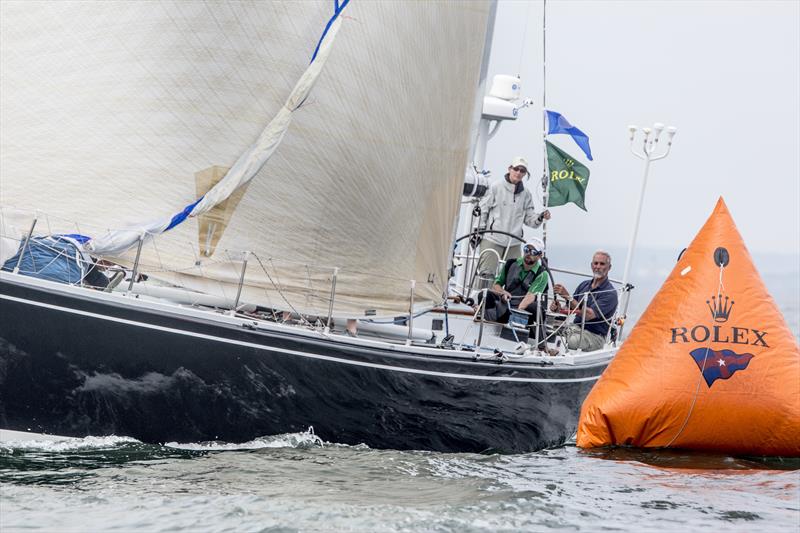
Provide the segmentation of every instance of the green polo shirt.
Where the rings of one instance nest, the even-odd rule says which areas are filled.
[[[533,267],[534,279],[528,290],[529,293],[543,293],[546,288],[548,279],[546,273],[539,262]],[[516,259],[516,264],[520,267],[519,272],[519,280],[523,281],[530,271],[526,271],[524,268],[524,259],[521,257]],[[506,280],[506,268],[502,268],[500,272],[496,277],[494,281],[497,284],[504,287]]]

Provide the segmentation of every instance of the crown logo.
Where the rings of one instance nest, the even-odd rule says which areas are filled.
[[[726,322],[730,315],[733,306],[735,302],[729,299],[728,295],[724,296],[719,292],[716,296],[712,296],[711,300],[707,300],[707,304],[711,313],[712,317],[715,322]]]

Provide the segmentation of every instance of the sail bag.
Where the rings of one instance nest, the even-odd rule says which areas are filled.
[[[650,448],[667,447],[752,455],[800,456],[800,349],[777,306],[764,285],[725,204],[721,197],[712,214],[685,252],[582,407],[576,444],[585,448],[612,445],[625,445]]]

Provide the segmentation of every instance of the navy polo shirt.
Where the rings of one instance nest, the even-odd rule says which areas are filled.
[[[599,335],[605,337],[608,332],[610,325],[606,321],[610,322],[618,304],[618,299],[616,291],[608,279],[606,280],[596,288],[592,289],[592,280],[587,280],[578,285],[573,295],[574,299],[580,302],[587,292],[587,305],[595,312],[595,319],[591,321],[587,319],[585,323],[585,330]],[[581,324],[580,316],[576,315],[575,324]]]

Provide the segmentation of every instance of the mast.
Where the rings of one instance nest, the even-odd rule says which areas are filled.
[[[542,48],[543,52],[542,59],[542,130],[543,168],[542,181],[543,195],[542,199],[543,205],[543,209],[547,209],[549,201],[549,189],[548,168],[546,140],[547,134],[546,95],[546,0],[543,0],[542,25]],[[547,247],[547,220],[544,220],[542,226],[542,239],[546,253]]]

